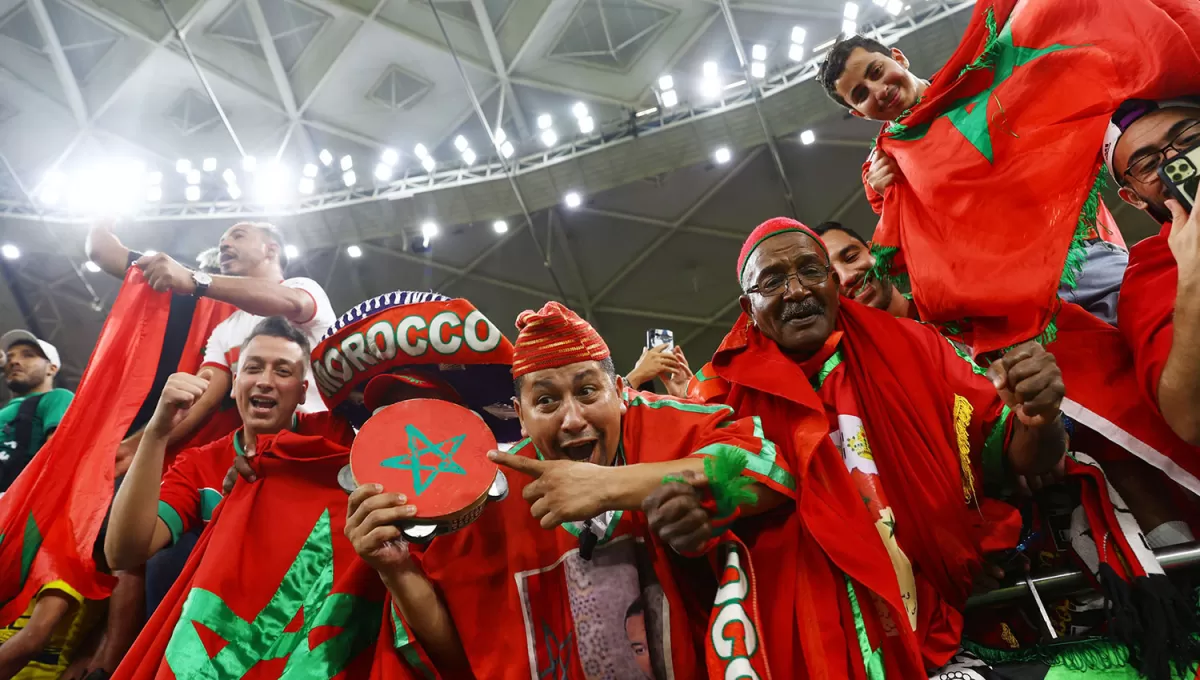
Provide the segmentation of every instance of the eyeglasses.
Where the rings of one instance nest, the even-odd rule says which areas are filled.
[[[827,282],[831,268],[825,265],[813,263],[802,266],[799,270],[784,274],[770,274],[766,276],[755,285],[746,290],[745,294],[758,294],[765,297],[773,296],[781,293],[792,279],[796,279],[801,286],[809,289]]]
[[[1181,154],[1200,143],[1200,121],[1196,121],[1179,132],[1169,143],[1155,151],[1142,156],[1132,163],[1123,175],[1123,178],[1132,177],[1144,184],[1152,183],[1156,178],[1157,170],[1167,163],[1167,152],[1172,150]]]

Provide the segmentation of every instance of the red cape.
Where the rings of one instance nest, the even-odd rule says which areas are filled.
[[[1177,263],[1167,243],[1172,224],[1166,223],[1160,233],[1140,242],[1132,248],[1120,295],[1118,311],[1119,327],[1134,356],[1137,379],[1144,395],[1151,403],[1157,404],[1158,384],[1171,349],[1173,338],[1173,317],[1177,293],[1178,279]]]

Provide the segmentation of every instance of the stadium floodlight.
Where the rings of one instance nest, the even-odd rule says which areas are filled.
[[[313,178],[317,177],[318,171],[318,167],[314,164],[310,163],[306,163],[302,169],[302,173],[304,177]]]
[[[189,185],[198,185],[201,180],[201,174],[199,170],[193,169],[186,174],[186,180]]]
[[[424,144],[418,143],[414,148],[414,153],[418,158],[423,159],[430,157],[430,155],[427,149]]]
[[[658,81],[659,86],[660,90],[666,91],[674,89],[674,84],[672,75],[667,74],[660,77]]]
[[[346,170],[342,176],[343,182],[346,187],[351,187],[355,185],[357,181],[356,173],[352,170]]]
[[[800,141],[805,145],[811,145],[815,140],[815,135],[814,131],[810,129],[802,132],[800,136]]]
[[[284,250],[286,256],[291,260],[298,258],[300,254],[299,248],[293,244],[286,244]]]
[[[432,157],[426,156],[421,161],[422,167],[429,173],[433,172],[436,166],[436,163]]]
[[[543,130],[549,129],[553,123],[553,117],[549,114],[540,114],[536,120],[538,129]]]
[[[179,159],[176,163],[175,168],[178,173],[186,175],[192,168],[191,163],[188,159]]]
[[[236,175],[232,169],[226,168],[222,174],[224,181],[228,184],[237,184],[237,179]]]
[[[161,185],[163,178],[163,173],[158,171],[153,171],[146,175],[147,184],[152,186],[155,185]]]
[[[101,270],[100,266],[90,260],[86,260],[83,266],[88,272],[95,273],[99,273]]]
[[[381,153],[381,162],[392,167],[398,163],[398,153],[395,149],[387,148]]]
[[[579,130],[583,134],[589,134],[593,132],[595,128],[595,124],[593,118],[589,116],[585,116],[578,119]]]
[[[505,234],[508,230],[508,226],[505,220],[496,220],[492,225],[494,233],[500,234]]]
[[[465,164],[469,166],[474,164],[478,158],[475,153],[472,149],[468,148],[462,152],[462,158]]]
[[[242,160],[242,167],[245,172],[254,172],[257,167],[257,160],[255,156],[245,156]]]
[[[149,202],[157,202],[161,200],[162,196],[162,187],[159,185],[155,185],[147,188],[146,200]]]
[[[792,43],[789,48],[788,57],[791,61],[798,62],[803,60],[805,53],[805,48],[803,44],[797,43]]]
[[[766,67],[764,62],[760,61],[755,61],[751,63],[751,76],[760,79],[765,78],[766,72]]]
[[[6,243],[2,246],[0,246],[0,255],[9,260],[16,260],[21,256],[21,252],[18,247],[10,243]]]
[[[189,185],[185,191],[185,196],[188,201],[199,201],[201,193],[199,185]]]
[[[509,141],[506,140],[500,144],[500,151],[502,156],[507,159],[513,155],[515,151],[513,144]]]
[[[392,174],[392,167],[385,163],[381,162],[376,165],[374,172],[374,175],[377,180],[384,182],[390,181]]]
[[[352,169],[353,165],[353,161],[351,155],[344,155],[340,161],[340,166],[343,171],[348,171]]]
[[[217,159],[213,157],[209,157],[202,160],[202,169],[206,172],[211,172],[215,171],[217,166]]]
[[[322,164],[326,166],[330,166],[333,161],[333,156],[331,152],[327,149],[323,149],[319,152],[318,157]]]
[[[349,245],[346,249],[346,253],[349,257],[353,258],[357,258],[361,257],[363,253],[361,249],[358,245]]]
[[[308,177],[302,177],[299,182],[298,189],[301,194],[309,195],[315,192],[315,182],[314,178]]]
[[[588,108],[584,102],[576,102],[572,108],[572,113],[576,118],[581,119],[589,116]]]
[[[856,21],[859,13],[859,5],[855,2],[847,2],[844,7],[843,17],[847,20]]]
[[[454,145],[456,149],[460,152],[462,152],[469,148],[469,143],[467,139],[462,135],[458,135],[454,140]]]
[[[722,146],[715,150],[714,155],[714,159],[717,164],[726,164],[731,158],[731,152],[728,147]]]
[[[676,106],[678,103],[678,96],[676,90],[671,89],[663,92],[661,96],[661,102],[664,107],[669,108]]]
[[[751,51],[752,59],[756,61],[765,61],[767,57],[767,49],[765,45],[761,44],[753,44]]]
[[[573,209],[577,208],[581,205],[582,201],[580,194],[574,191],[570,191],[564,195],[564,202],[566,206]]]
[[[544,146],[548,147],[552,147],[557,143],[558,139],[556,131],[552,128],[549,128],[542,131],[540,138]]]

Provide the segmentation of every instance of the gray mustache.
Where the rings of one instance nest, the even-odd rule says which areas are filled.
[[[781,319],[785,322],[789,321],[793,319],[822,314],[824,311],[824,306],[816,297],[810,297],[799,303],[793,302],[789,302],[785,303],[781,312]]]

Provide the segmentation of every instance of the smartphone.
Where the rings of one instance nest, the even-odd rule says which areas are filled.
[[[1194,202],[1200,182],[1200,143],[1167,163],[1157,171],[1159,176],[1170,193],[1189,213],[1195,208]]]
[[[650,349],[662,344],[666,344],[668,351],[674,349],[674,336],[672,331],[667,329],[651,329],[646,331],[646,349]]]

